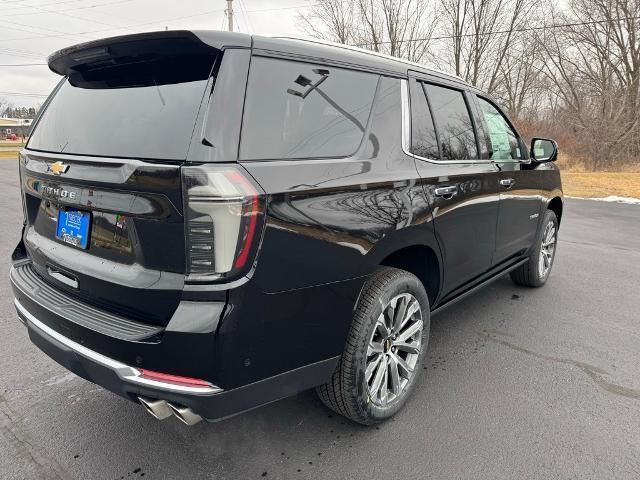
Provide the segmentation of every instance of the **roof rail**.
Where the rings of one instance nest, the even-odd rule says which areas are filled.
[[[454,78],[463,83],[468,83],[458,75],[449,73],[422,65],[418,63],[378,52],[347,44],[343,44],[315,38],[309,37],[290,35],[281,35],[273,34],[271,35],[262,35],[262,36],[280,39],[296,40],[311,43],[316,43],[322,45],[331,46],[343,49],[391,60],[411,66],[417,67],[438,74],[448,77]]]

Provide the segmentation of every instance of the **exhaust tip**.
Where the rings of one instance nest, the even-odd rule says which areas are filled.
[[[138,399],[147,412],[155,418],[159,420],[163,420],[169,417],[173,414],[173,410],[165,400],[150,399],[143,397],[138,397]]]
[[[192,426],[202,421],[202,417],[194,412],[190,409],[191,408],[174,405],[170,403],[167,403],[168,407],[172,410],[174,415],[187,426]]]

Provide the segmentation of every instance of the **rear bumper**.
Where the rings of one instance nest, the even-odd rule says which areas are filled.
[[[20,301],[18,294],[14,302],[19,318],[27,327],[30,339],[40,349],[54,360],[77,375],[119,395],[134,401],[139,397],[164,400],[173,404],[187,407],[197,414],[210,421],[219,420],[297,393],[326,382],[331,376],[340,357],[331,358],[249,384],[228,390],[212,385],[207,388],[186,386],[146,379],[142,377],[138,369],[101,353],[64,335],[37,317],[42,311],[34,312]]]

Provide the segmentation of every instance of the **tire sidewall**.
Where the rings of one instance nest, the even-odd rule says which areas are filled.
[[[427,295],[421,282],[410,273],[398,270],[401,275],[394,276],[388,281],[379,297],[377,302],[369,306],[368,311],[360,313],[365,314],[367,319],[364,338],[360,338],[358,347],[355,352],[353,364],[356,368],[355,377],[354,394],[357,400],[357,405],[360,410],[361,417],[365,418],[371,423],[376,423],[384,420],[392,416],[400,410],[412,392],[421,369],[421,364],[428,346],[430,325],[429,302]],[[414,372],[402,394],[389,405],[385,407],[378,406],[370,401],[365,375],[368,343],[378,318],[384,307],[396,296],[403,293],[411,293],[420,304],[423,322],[422,347]],[[360,303],[357,308],[361,308]]]

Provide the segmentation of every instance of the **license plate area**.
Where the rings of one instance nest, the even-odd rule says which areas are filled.
[[[87,249],[89,242],[89,233],[91,221],[91,213],[73,209],[59,209],[58,214],[56,233],[56,237],[62,241],[75,247],[82,249]]]

